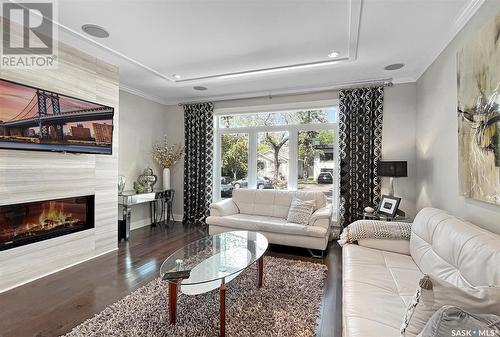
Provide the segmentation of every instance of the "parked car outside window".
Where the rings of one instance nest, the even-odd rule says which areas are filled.
[[[270,179],[266,177],[258,177],[257,180],[257,188],[260,189],[273,189],[273,187],[272,183]],[[248,186],[248,178],[245,178],[231,182],[232,186],[236,189],[241,188],[247,188]]]
[[[225,177],[221,177],[220,185],[221,197],[232,197],[233,185],[227,183],[227,181]]]
[[[317,180],[318,184],[332,184],[333,182],[333,177],[331,173],[329,172],[323,172],[319,174]]]

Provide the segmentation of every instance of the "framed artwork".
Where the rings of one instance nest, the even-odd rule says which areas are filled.
[[[466,44],[457,54],[458,124],[458,145],[459,189],[462,196],[500,205],[500,72],[500,13],[499,13],[475,35]]]
[[[401,198],[391,196],[383,195],[377,211],[380,214],[386,215],[391,217],[395,216],[399,206],[401,199]]]

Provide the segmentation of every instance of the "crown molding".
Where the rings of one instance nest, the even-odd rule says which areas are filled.
[[[453,26],[449,33],[444,40],[437,52],[427,55],[426,61],[420,70],[416,71],[415,75],[414,77],[418,80],[432,64],[447,47],[458,34],[464,27],[478,10],[487,0],[470,0],[463,8],[455,18]]]
[[[252,92],[227,95],[219,95],[203,97],[196,97],[183,99],[180,103],[185,104],[207,102],[225,101],[267,97],[271,98],[280,96],[313,94],[334,91],[355,86],[370,85],[377,83],[394,83],[392,78],[380,78],[378,79],[370,79],[350,82],[330,84],[312,87],[297,87],[280,90],[264,91],[256,91]],[[405,81],[398,81],[397,84],[407,83],[405,78]],[[413,82],[415,81],[409,80],[407,82]]]
[[[218,95],[203,97],[193,97],[184,99],[170,100],[166,100],[159,97],[150,95],[129,86],[120,84],[120,90],[122,90],[132,94],[158,103],[163,105],[170,106],[179,104],[198,103],[210,101],[221,101],[247,99],[263,97],[273,98],[272,97],[292,95],[302,95],[319,93],[338,90],[344,88],[356,85],[371,84],[379,82],[391,82],[395,84],[415,83],[416,79],[412,77],[406,77],[394,79],[390,78],[362,80],[361,81],[332,84],[322,86],[289,88],[280,90],[264,91],[256,91],[239,93],[228,95]]]
[[[134,95],[160,104],[168,106],[169,105],[174,105],[178,103],[179,102],[175,102],[173,103],[168,101],[160,97],[148,94],[142,91],[124,84],[120,83],[119,85],[119,89]]]
[[[466,5],[462,11],[456,18],[454,22],[454,28],[456,32],[455,35],[461,30],[477,11],[485,2],[487,0],[470,0],[470,2]]]

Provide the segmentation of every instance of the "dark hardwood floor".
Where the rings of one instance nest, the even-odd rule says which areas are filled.
[[[132,231],[130,240],[119,244],[118,250],[0,294],[0,337],[58,336],[68,332],[74,327],[158,276],[161,263],[171,253],[186,244],[205,235],[194,228],[184,227],[178,222],[169,229],[162,227],[151,228],[145,227]],[[341,249],[336,243],[331,243],[327,255],[322,259],[310,258],[306,250],[280,246],[272,246],[267,255],[325,263],[329,268],[324,297],[321,306],[321,313],[318,324],[318,337],[341,337],[341,274],[342,270]]]

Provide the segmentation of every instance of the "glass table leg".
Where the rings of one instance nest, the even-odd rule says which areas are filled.
[[[170,281],[168,286],[169,304],[169,318],[170,324],[174,324],[176,323],[176,319],[177,299],[177,283],[171,282]]]

